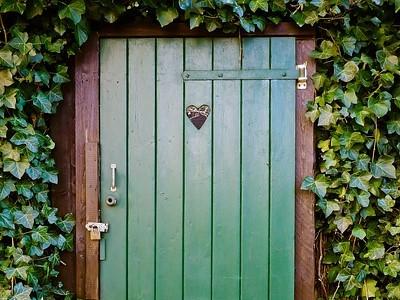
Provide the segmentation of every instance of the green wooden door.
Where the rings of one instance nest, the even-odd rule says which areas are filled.
[[[294,236],[295,80],[269,79],[258,70],[295,69],[295,38],[257,38],[243,38],[241,46],[237,38],[181,38],[105,39],[101,41],[100,93],[101,149],[101,220],[110,224],[109,232],[104,234],[101,243],[101,271],[100,287],[102,300],[128,299],[137,300],[288,300],[294,298]],[[199,131],[185,114],[188,105],[208,105],[211,114]],[[116,192],[111,192],[111,164],[116,164]],[[104,199],[111,195],[118,199],[117,206],[107,206]],[[230,70],[225,79],[222,70]]]

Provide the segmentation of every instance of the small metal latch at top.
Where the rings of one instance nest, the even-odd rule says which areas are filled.
[[[297,89],[302,90],[306,89],[307,87],[307,62],[304,63],[296,66],[296,68],[299,72],[299,75],[297,81]]]
[[[305,64],[297,65],[296,68],[299,72],[299,76],[297,79],[297,89],[300,90],[305,90],[307,87],[307,62],[303,63]]]

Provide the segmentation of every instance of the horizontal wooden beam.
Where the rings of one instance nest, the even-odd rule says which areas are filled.
[[[238,33],[225,33],[221,30],[217,30],[211,33],[202,28],[196,28],[191,30],[186,23],[173,23],[165,27],[161,28],[159,24],[153,23],[138,22],[136,23],[116,24],[112,24],[104,27],[98,32],[100,37],[112,37],[116,38],[121,37],[121,38],[134,37],[221,37],[238,36]],[[241,31],[241,36],[283,36],[306,37],[310,37],[315,36],[315,30],[309,26],[300,27],[293,23],[288,22],[284,22],[277,25],[268,25],[264,31],[260,31],[253,33],[248,33]]]

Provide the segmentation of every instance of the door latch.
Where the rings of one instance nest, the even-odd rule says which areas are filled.
[[[109,224],[107,223],[88,222],[85,226],[85,228],[89,231],[91,240],[100,240],[101,238],[101,233],[104,232],[108,232],[108,231]]]
[[[304,63],[296,66],[296,68],[299,72],[299,74],[297,80],[297,89],[302,90],[306,89],[307,87],[307,62]]]

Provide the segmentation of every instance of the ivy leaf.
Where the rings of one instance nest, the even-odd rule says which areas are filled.
[[[177,8],[169,7],[167,8],[158,8],[156,11],[157,20],[158,20],[161,26],[162,27],[163,27],[173,22],[179,15],[177,10],[175,9]]]
[[[319,112],[320,112],[318,120],[318,126],[329,126],[336,123],[337,119],[337,118],[336,114],[332,111],[332,106],[331,106],[328,104],[326,104],[326,105],[319,108]]]
[[[366,233],[364,229],[359,225],[356,225],[352,230],[352,236],[353,236],[357,238],[362,240],[363,239],[366,237]]]
[[[265,17],[259,16],[253,16],[252,19],[253,24],[255,24],[260,31],[264,31],[266,26],[266,22],[264,18]]]
[[[16,248],[12,247],[12,254],[14,262],[15,265],[26,264],[32,261],[32,258],[29,256],[23,254],[23,250],[20,248]]]
[[[385,155],[380,157],[376,163],[372,163],[371,165],[371,169],[372,173],[375,178],[386,177],[395,179],[396,177],[396,170],[394,166],[393,167],[394,159],[392,156]]]
[[[320,90],[323,86],[327,79],[326,75],[325,75],[321,73],[315,73],[312,77],[314,86],[316,90]]]
[[[2,49],[0,49],[0,66],[6,67],[8,68],[12,68],[14,64],[13,62],[12,53],[10,50]]]
[[[388,133],[390,134],[397,133],[395,134],[400,135],[400,117],[396,115],[396,118],[394,118],[388,121],[386,125],[387,127]]]
[[[190,29],[196,28],[196,27],[200,26],[201,22],[202,24],[204,20],[204,17],[200,15],[194,15],[190,17]]]
[[[356,172],[351,176],[349,186],[351,187],[358,188],[365,191],[368,191],[369,186],[369,182],[372,177],[373,176],[369,173],[365,172]]]
[[[14,186],[14,181],[10,180],[4,180],[0,181],[0,200],[2,200],[8,197],[9,196],[11,192],[16,191],[15,184]]]
[[[40,144],[38,139],[37,136],[27,136],[21,133],[17,132],[18,133],[14,134],[10,140],[13,144],[18,145],[24,145],[31,151],[35,153],[38,152],[39,146]]]
[[[243,18],[245,17],[241,18],[240,19],[240,24],[243,29],[247,32],[254,32],[255,30],[255,26],[252,20],[248,18]]]
[[[13,229],[15,229],[13,215],[10,210],[6,209],[4,209],[0,214],[0,228]]]
[[[0,70],[0,95],[3,95],[5,90],[5,87],[7,87],[13,84],[14,82],[12,76],[12,74],[10,70]]]
[[[356,195],[357,199],[357,200],[360,205],[365,208],[369,206],[370,200],[370,196],[372,195],[368,192],[366,191],[362,191]]]
[[[25,227],[25,228],[32,229],[33,227],[35,218],[40,214],[30,206],[22,206],[22,211],[18,211],[14,212],[14,220],[15,224],[19,224]]]
[[[386,286],[388,293],[388,298],[391,299],[400,299],[400,284],[398,283],[390,283]]]
[[[350,88],[345,91],[343,99],[343,103],[346,107],[350,107],[352,103],[353,104],[357,104],[358,98],[354,90],[355,89]]]
[[[27,266],[21,266],[23,267],[11,268],[7,268],[5,272],[7,279],[15,278],[19,278],[25,280],[26,280],[27,276],[27,271],[29,267]]]
[[[16,284],[14,288],[14,292],[13,297],[9,300],[31,300],[31,299],[30,295],[33,289],[31,287],[25,286],[20,282]]]
[[[19,182],[15,185],[18,194],[23,196],[27,199],[31,199],[33,197],[33,193],[31,189],[33,187],[33,183],[28,181],[24,181],[26,182]]]
[[[188,9],[192,8],[192,0],[179,0],[179,7],[183,10],[190,10]]]
[[[30,165],[28,161],[24,160],[19,161],[15,161],[10,159],[5,159],[4,161],[3,170],[6,172],[10,172],[11,174],[19,179],[23,176],[26,170],[29,166]]]
[[[45,70],[38,70],[34,72],[34,81],[38,83],[42,83],[48,86],[50,81],[50,74]]]
[[[385,254],[385,249],[384,245],[379,242],[375,241],[372,241],[367,243],[368,252],[364,255],[365,258],[369,258],[370,260],[374,260],[383,258]]]
[[[341,217],[337,219],[333,222],[337,227],[340,232],[343,233],[344,233],[351,224],[353,224],[351,217],[347,216],[343,217]]]
[[[4,106],[8,108],[15,109],[16,105],[16,101],[17,89],[10,88],[6,90],[6,91],[0,98],[0,107],[4,105]]]
[[[42,174],[42,170],[41,169],[36,167],[31,166],[26,170],[26,174],[30,177],[29,178],[33,180],[39,179]]]
[[[0,12],[3,13],[12,12],[16,12],[22,15],[23,14],[26,7],[26,1],[16,0],[3,0],[1,3],[0,8]]]
[[[324,199],[320,199],[322,200],[318,201],[318,206],[321,208],[325,215],[325,218],[327,218],[335,211],[340,211],[340,207],[338,203],[335,201],[327,201]]]
[[[315,179],[311,176],[307,176],[304,180],[301,186],[302,191],[303,190],[311,190],[321,198],[322,198],[326,195],[327,189],[329,186],[329,182],[327,178],[324,175],[320,174]]]
[[[35,95],[31,98],[33,99],[33,104],[41,110],[42,112],[47,113],[52,113],[52,104],[49,99],[47,95],[44,92],[40,91]]]
[[[377,281],[372,279],[368,279],[363,283],[362,292],[362,297],[364,297],[367,299],[376,297],[376,293],[378,289],[376,286],[377,282]]]
[[[314,11],[310,11],[305,14],[306,18],[305,16],[305,23],[308,24],[313,25],[319,21],[319,17],[316,11],[312,10]]]
[[[358,66],[357,65],[354,61],[350,61],[345,64],[343,69],[339,74],[339,79],[343,81],[344,82],[349,82],[354,79],[359,70]]]
[[[84,0],[74,0],[69,4],[67,5],[61,10],[58,13],[59,18],[62,19],[67,18],[73,21],[74,24],[78,24],[81,20],[82,15],[84,14],[86,9]]]
[[[17,30],[14,30],[13,33],[15,37],[9,42],[9,45],[14,48],[20,51],[22,53],[21,54],[25,55],[31,51],[33,46],[32,43],[28,42],[29,36],[27,32],[21,32]]]
[[[389,212],[393,211],[392,207],[393,208],[395,204],[395,200],[394,200],[389,196],[391,195],[386,195],[385,198],[378,199],[377,202],[378,206],[384,210],[384,211]]]
[[[38,226],[38,227],[33,229],[32,232],[31,236],[33,241],[43,244],[49,244],[50,242],[50,237],[48,233],[48,228],[45,226]]]
[[[55,103],[53,102],[58,102],[63,100],[63,97],[60,85],[58,84],[54,86],[53,86],[48,93],[48,98],[50,102]]]
[[[352,56],[355,49],[356,43],[357,41],[355,37],[351,36],[346,36],[342,39],[342,43],[341,44],[345,53],[349,55],[350,56]]]
[[[81,21],[81,22],[76,25],[75,30],[75,38],[78,43],[79,46],[81,46],[87,41],[89,33],[88,27],[87,27],[86,23]]]
[[[337,46],[332,42],[327,40],[323,40],[320,46],[320,50],[322,51],[317,51],[315,50],[311,52],[311,56],[314,58],[321,59],[327,59],[333,57],[335,57],[339,55],[339,52]]]
[[[390,100],[392,99],[391,95],[385,92],[380,95],[379,98],[370,98],[368,101],[368,108],[379,118],[380,118],[386,115],[391,108],[391,104]]]
[[[58,83],[58,84],[65,83],[71,81],[69,80],[68,71],[68,67],[66,66],[58,66],[57,68],[57,72],[53,77],[53,82]]]
[[[67,214],[64,218],[64,219],[57,221],[56,224],[62,231],[67,233],[71,233],[74,227],[75,223],[74,219],[72,214]]]
[[[252,12],[256,12],[258,9],[262,10],[266,12],[268,12],[269,5],[267,0],[251,0],[249,4],[249,8],[250,8]]]

